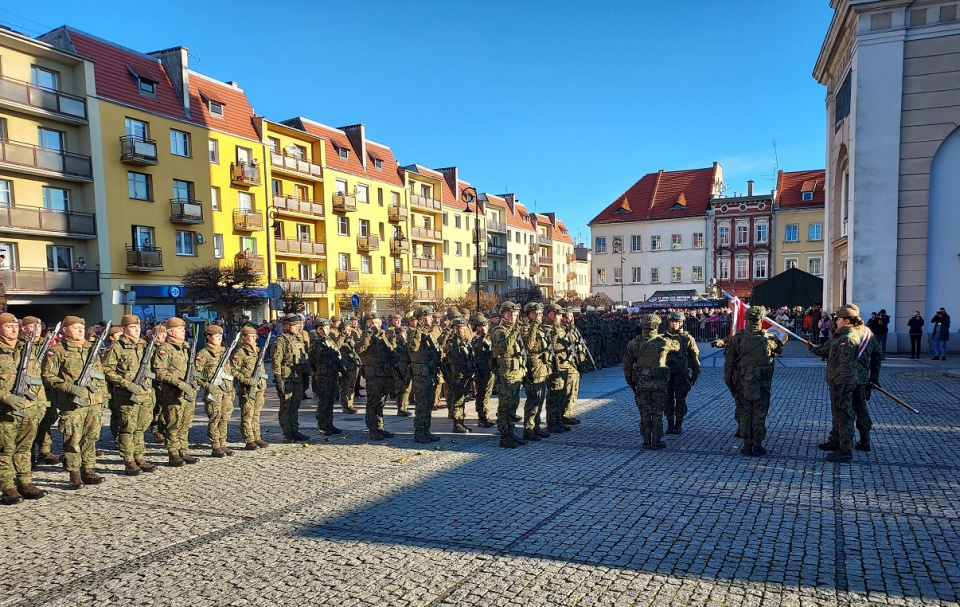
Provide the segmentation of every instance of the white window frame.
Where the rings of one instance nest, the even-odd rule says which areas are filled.
[[[813,222],[808,225],[808,240],[812,242],[819,242],[823,240],[822,223],[818,222]],[[812,237],[814,228],[816,228],[817,237],[815,238]]]
[[[458,284],[463,284],[463,270],[461,269],[455,269],[455,283]]]
[[[220,210],[220,188],[216,186],[211,186],[211,209],[215,211]]]
[[[219,141],[215,139],[209,139],[208,144],[208,159],[211,164],[219,164]]]
[[[660,235],[652,235],[651,240],[650,251],[658,251],[662,250],[662,240]]]
[[[682,267],[677,266],[673,266],[671,269],[671,283],[678,283],[682,282]]]
[[[642,267],[636,266],[631,268],[631,284],[642,284]]]
[[[454,242],[454,251],[456,256],[462,256],[463,254],[463,247],[461,242]]]
[[[799,259],[795,257],[784,258],[784,271],[793,268],[799,268]]]
[[[769,276],[769,267],[768,258],[764,257],[756,257],[754,260],[754,280],[766,280]]]
[[[693,248],[699,249],[704,247],[704,233],[693,233]]]
[[[768,244],[769,240],[769,224],[764,221],[762,222],[756,222],[754,226],[754,240],[755,244]]]
[[[358,183],[356,186],[357,190],[356,194],[358,202],[369,204],[369,186],[366,184]]]
[[[784,241],[790,243],[799,242],[799,224],[785,224]],[[791,239],[791,230],[793,233]]]
[[[718,276],[719,280],[730,280],[731,275],[731,262],[730,258],[721,258],[719,261]]]
[[[661,282],[660,269],[657,267],[651,269],[651,284],[658,284]]]
[[[208,105],[208,109],[211,115],[215,117],[221,118],[225,118],[225,107],[223,103],[214,100],[210,100]]]
[[[634,253],[638,252],[642,252],[642,234],[635,234],[630,236],[630,251]]]
[[[732,232],[730,224],[723,224],[718,226],[718,244],[721,246],[730,246],[732,242]]]
[[[350,258],[349,254],[345,253],[338,253],[338,267],[339,271],[350,271]]]
[[[360,219],[358,229],[358,236],[364,237],[368,237],[370,234],[370,221],[365,219]]]
[[[177,156],[189,158],[191,157],[191,148],[190,133],[174,129],[170,129],[170,136],[171,154]]]
[[[815,276],[821,276],[823,270],[822,257],[816,256],[814,257],[809,257],[807,260],[807,272]],[[818,271],[814,273],[812,267],[814,260],[818,267]]]
[[[360,255],[361,265],[361,273],[366,274],[372,274],[372,268],[371,257],[368,255]]]
[[[69,211],[71,207],[70,200],[70,190],[63,188],[59,188],[48,186],[42,186],[42,198],[43,208],[47,210],[64,211]],[[62,206],[57,206],[57,202],[62,203]],[[54,195],[55,193],[59,195],[55,199]]]
[[[595,254],[606,254],[607,250],[606,237],[597,236],[595,239]],[[603,282],[598,284],[604,284]],[[518,234],[519,237],[519,231]]]
[[[704,278],[703,266],[692,266],[692,282],[698,283],[703,282]]]
[[[338,216],[338,235],[343,236],[350,236],[349,227],[349,219],[345,216]]]
[[[213,241],[214,257],[217,259],[224,259],[224,239],[223,234],[216,234],[216,232],[213,236]]]
[[[678,250],[682,249],[682,234],[672,234],[671,239],[671,244],[672,250]]]
[[[195,232],[189,231],[176,230],[175,236],[176,248],[175,246],[177,256],[187,256],[196,257],[196,236]]]
[[[735,242],[737,246],[749,245],[750,231],[750,226],[747,222],[736,223]]]
[[[622,275],[621,268],[618,266],[613,268],[613,284],[622,284]]]
[[[597,270],[596,283],[594,284],[606,284],[606,268],[598,268]]]
[[[70,272],[73,268],[74,252],[73,247],[69,246],[52,244],[46,244],[47,265],[46,266],[48,270],[58,272]],[[63,264],[58,263],[63,258],[59,253],[63,253],[66,258]]]
[[[750,269],[749,258],[745,257],[738,257],[734,259],[734,280],[750,280]]]

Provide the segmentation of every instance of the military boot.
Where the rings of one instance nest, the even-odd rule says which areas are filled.
[[[534,432],[538,437],[545,438],[549,438],[552,434],[550,433],[538,426],[534,428]]]
[[[839,450],[839,444],[836,440],[831,437],[826,442],[818,444],[818,449],[825,451],[835,451]]]
[[[505,448],[513,449],[517,448],[518,444],[513,436],[508,434],[501,436],[499,442],[499,446]]]
[[[669,434],[675,434],[675,425],[674,418],[668,416],[667,421],[667,426],[666,433]]]
[[[379,431],[385,439],[395,438],[395,433],[388,431],[384,429],[380,429]]]
[[[870,452],[871,448],[870,442],[868,438],[862,438],[859,442],[855,444],[855,448],[860,451],[866,452]]]
[[[24,499],[14,486],[4,490],[0,496],[0,503],[7,505],[12,505],[20,502]]]
[[[234,454],[233,450],[225,446],[222,446],[221,449],[225,455],[229,457],[234,455]]]
[[[217,458],[221,458],[225,457],[225,453],[223,451],[220,447],[213,447],[211,451],[211,457]]]
[[[747,456],[752,456],[753,454],[753,446],[749,445],[743,445],[740,450],[740,454]]]
[[[658,439],[654,441],[653,440],[651,447],[652,449],[657,450],[666,448],[667,444],[663,441]]]
[[[95,471],[91,469],[85,469],[80,472],[82,482],[86,485],[96,485],[102,483],[105,479],[103,477],[95,473]]]
[[[189,453],[185,451],[180,453],[180,457],[184,463],[189,464],[195,464],[199,462],[199,459],[189,454]]]
[[[455,422],[453,426],[453,432],[463,434],[472,432],[471,430],[465,426],[462,422]]]
[[[547,427],[547,431],[552,434],[560,434],[564,432],[562,426],[558,424],[549,424]]]
[[[578,419],[574,417],[561,417],[563,418],[561,420],[563,424],[568,425],[576,425],[581,423],[581,420]]]
[[[127,461],[124,465],[124,471],[125,475],[130,476],[136,476],[141,474],[141,470],[134,461]]]
[[[421,444],[427,444],[434,441],[432,441],[429,434],[415,433],[414,438],[414,442]]]
[[[265,448],[269,446],[269,443],[261,439],[258,439],[254,442],[261,448]],[[336,434],[341,432],[336,429],[337,428],[331,428],[332,429],[330,430]]]
[[[522,446],[528,444],[528,441],[518,436],[512,435],[512,437],[514,441],[517,445]]]
[[[69,479],[67,488],[71,490],[80,490],[83,486],[83,482],[79,471],[71,471],[69,474]]]
[[[398,410],[397,415],[403,417],[409,417],[413,414],[410,411],[406,410]]]
[[[478,421],[478,427],[483,428],[489,428],[494,427],[495,424],[491,422],[486,418],[484,417],[485,418],[480,418]]]
[[[39,453],[37,458],[38,464],[45,465],[55,465],[60,463],[60,457],[49,452]]]
[[[761,456],[766,455],[767,451],[763,446],[759,445],[754,445],[753,448],[752,455],[755,456]]]
[[[144,472],[150,473],[156,471],[156,466],[155,466],[143,459],[136,460],[137,467]]]
[[[533,431],[524,430],[522,434],[522,438],[527,441],[539,442],[542,438]]]
[[[838,449],[824,456],[824,461],[839,463],[848,463],[852,462],[852,451],[848,449]]]
[[[175,454],[171,454],[169,457],[169,465],[172,467],[182,467],[185,463],[183,459],[179,455]]]
[[[369,432],[369,436],[370,440],[381,441],[385,438],[383,434],[378,430],[374,430]]]
[[[682,430],[682,426],[683,418],[681,417],[677,417],[674,426],[674,433],[677,434],[681,434]]]
[[[515,414],[510,414],[510,418],[514,423],[523,421],[521,417]]]
[[[299,441],[308,440],[309,436],[302,433],[298,431],[294,431],[292,434],[292,438]]]
[[[642,444],[643,449],[648,449],[646,450],[652,449],[652,444],[650,440],[649,439],[645,439]]]
[[[154,445],[155,444],[164,444],[166,441],[165,435],[161,433],[154,433],[153,438]]]
[[[259,446],[255,443],[257,442],[250,442],[245,444],[245,449],[249,451],[259,450]]]
[[[45,496],[46,492],[40,489],[32,483],[25,484],[19,488],[19,493],[26,499],[39,499]]]

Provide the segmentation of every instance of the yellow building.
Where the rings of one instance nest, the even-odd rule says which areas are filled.
[[[554,282],[554,294],[557,298],[564,297],[567,293],[576,291],[577,275],[575,268],[576,258],[573,240],[564,223],[556,217],[556,213],[546,213],[553,227],[553,260]]]
[[[553,298],[555,290],[554,280],[555,274],[554,265],[554,246],[553,233],[554,227],[550,217],[533,212],[532,217],[536,231],[536,241],[530,243],[530,252],[531,258],[536,257],[538,264],[538,274],[533,274],[532,278],[536,279],[545,299]]]
[[[773,273],[779,273],[791,268],[798,268],[816,276],[823,276],[824,251],[823,230],[825,211],[825,169],[811,171],[779,172],[774,207],[774,223],[776,231],[775,263]]]
[[[444,269],[443,238],[441,226],[443,188],[445,184],[442,173],[416,164],[401,168],[405,188],[408,194],[410,211],[410,229],[408,234],[411,245],[412,288],[415,299],[421,302],[434,304],[441,301],[444,296],[442,277]]]
[[[480,196],[483,201],[484,225],[486,232],[486,255],[487,267],[483,278],[485,291],[504,296],[508,289],[508,278],[510,274],[507,251],[507,206],[504,199],[488,193],[484,193]]]
[[[96,109],[90,107],[95,88],[92,63],[53,46],[7,30],[0,30],[0,249],[0,277],[10,311],[19,315],[32,314],[53,322],[72,312],[99,320],[101,314],[100,259],[96,238],[105,234],[106,212],[97,203],[93,154],[97,156]]]
[[[443,289],[445,298],[456,299],[468,292],[475,292],[477,281],[486,267],[486,261],[481,255],[481,273],[477,269],[477,242],[486,243],[485,231],[483,227],[484,215],[481,207],[479,216],[476,204],[468,208],[461,196],[463,191],[470,185],[457,179],[457,168],[441,170],[445,178],[442,189],[442,231],[443,243],[442,248],[444,265],[443,270]]]

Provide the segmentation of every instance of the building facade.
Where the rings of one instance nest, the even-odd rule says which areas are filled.
[[[440,172],[415,164],[403,168],[404,183],[409,196],[410,212],[410,225],[409,234],[411,245],[412,291],[415,301],[434,304],[443,300],[444,294],[445,258],[443,244],[442,221],[443,209],[442,200],[445,182]]]
[[[537,233],[531,215],[526,208],[512,192],[498,196],[507,204],[507,238],[508,270],[507,292],[513,289],[539,287],[539,263],[536,255],[531,255],[531,247],[536,251]]]
[[[779,171],[778,175],[774,208],[774,224],[775,228],[774,247],[775,257],[771,273],[775,275],[791,268],[798,268],[816,276],[823,276],[823,263],[824,247],[823,232],[825,191],[824,185],[825,171],[821,170],[788,172]]]
[[[591,295],[592,255],[592,251],[590,247],[583,243],[578,243],[574,249],[575,260],[573,266],[576,275],[575,288],[576,293],[581,299],[585,299]]]
[[[754,287],[772,276],[773,248],[772,236],[773,226],[774,192],[754,195],[754,183],[750,180],[746,196],[716,196],[711,199],[710,210],[710,240],[712,244],[713,276],[721,290],[738,297],[749,299]]]
[[[507,206],[505,200],[492,194],[484,193],[480,195],[483,204],[487,241],[486,251],[487,263],[485,278],[486,289],[490,292],[503,296],[508,291],[508,277],[511,273],[507,252]]]

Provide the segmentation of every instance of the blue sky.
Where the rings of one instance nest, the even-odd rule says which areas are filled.
[[[832,13],[828,0],[699,0],[590,2],[515,0],[391,0],[234,2],[164,2],[164,10],[139,10],[146,4],[103,0],[82,2],[51,1],[0,4],[0,22],[32,36],[66,24],[143,52],[181,45],[190,48],[192,68],[218,79],[239,81],[257,112],[277,121],[300,114],[333,126],[366,123],[369,138],[390,146],[402,164],[417,162],[432,167],[460,166],[462,178],[488,193],[516,192],[523,203],[542,212],[556,211],[574,233],[588,239],[587,221],[647,172],[723,165],[729,193],[745,191],[749,178],[760,192],[775,187],[775,163],[784,171],[824,167],[824,89],[810,76]]]

